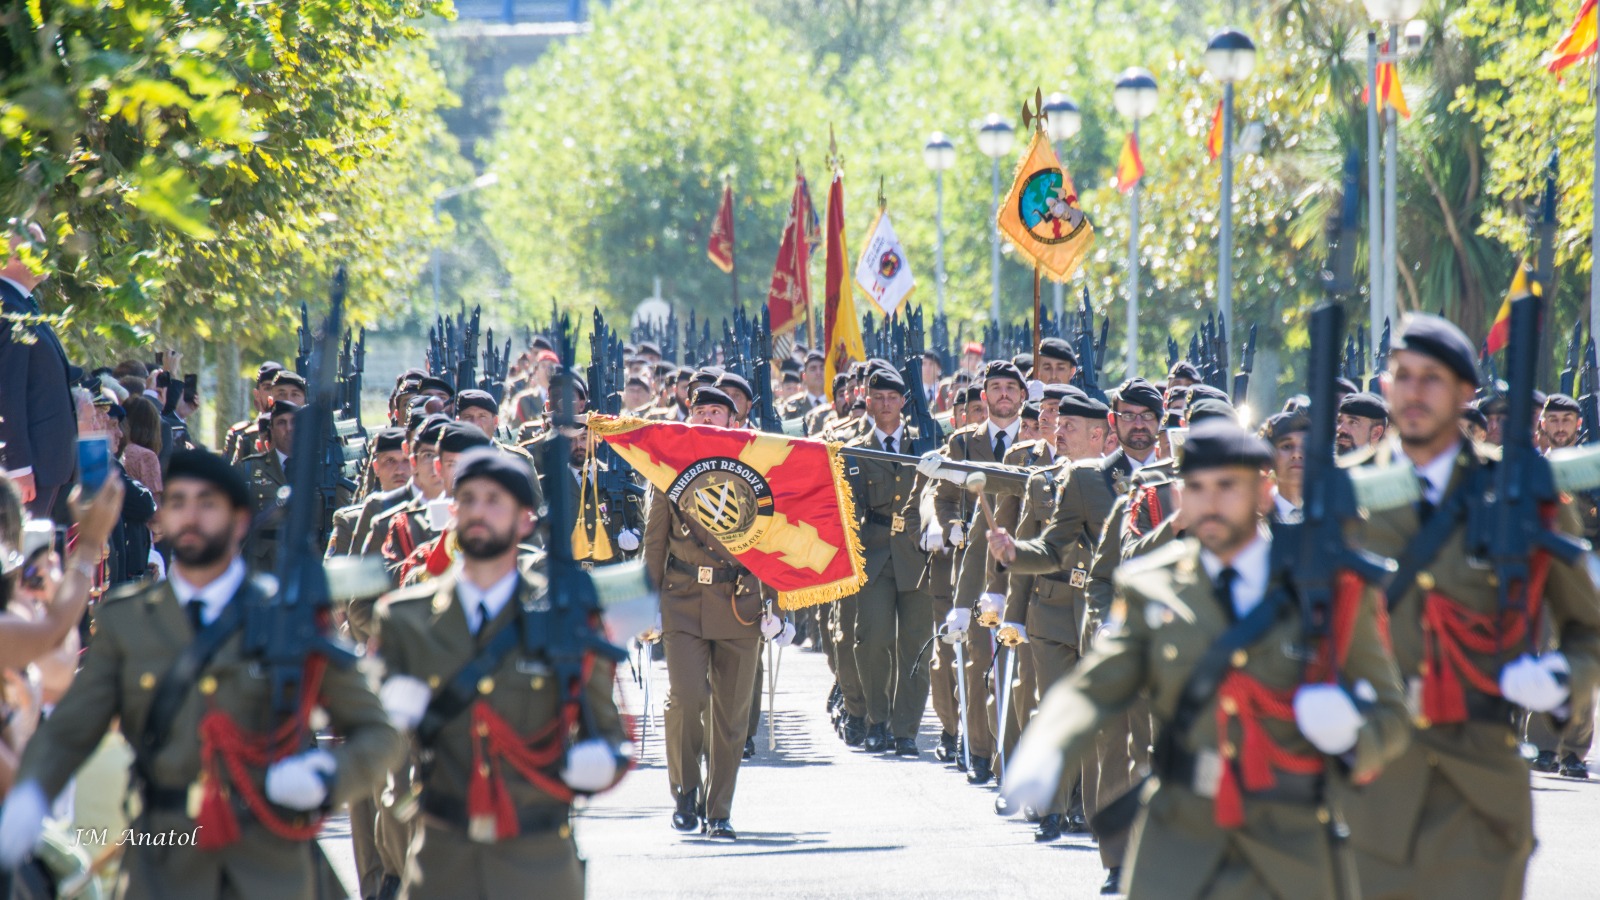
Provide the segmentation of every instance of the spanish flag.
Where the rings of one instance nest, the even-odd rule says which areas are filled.
[[[1127,193],[1133,190],[1146,171],[1140,154],[1136,135],[1130,133],[1122,149],[1116,173],[1117,186],[1121,192]]]
[[[1224,140],[1223,136],[1224,122],[1224,115],[1223,102],[1219,100],[1213,116],[1211,125],[1207,135],[1206,144],[1208,155],[1208,162],[1214,162],[1221,156]]]
[[[718,211],[708,242],[707,253],[709,260],[725,273],[732,273],[735,264],[733,191],[730,183],[725,185]]]
[[[1510,314],[1513,300],[1530,295],[1532,283],[1528,266],[1524,263],[1518,265],[1512,282],[1506,296],[1491,325],[1485,341],[1485,355],[1491,355],[1505,348],[1509,344]]]
[[[669,504],[692,530],[700,531],[763,583],[778,591],[779,605],[787,611],[827,603],[856,593],[867,579],[851,487],[845,475],[837,443],[736,429],[593,414],[587,424],[592,433],[607,442],[658,491],[650,501]],[[654,571],[647,573],[660,584],[672,573]]]
[[[1550,53],[1550,60],[1547,65],[1549,71],[1557,73],[1589,56],[1595,54],[1600,40],[1600,26],[1597,22],[1597,0],[1584,0],[1575,20]]]
[[[855,306],[849,268],[843,201],[842,173],[836,171],[828,193],[825,233],[824,340],[826,345],[824,387],[831,399],[835,374],[848,369],[851,363],[865,360],[866,356],[859,318]]]
[[[1403,117],[1409,120],[1411,116],[1403,91],[1396,64],[1392,62],[1380,62],[1377,67],[1378,96],[1380,107],[1387,105],[1392,107]],[[1363,90],[1363,103],[1370,102],[1370,92]],[[1387,54],[1387,45],[1385,43],[1383,52]]]
[[[999,230],[1013,245],[1017,256],[1057,282],[1066,281],[1077,271],[1093,243],[1094,227],[1080,206],[1074,183],[1064,170],[1049,140],[1036,130],[1025,154],[1015,170],[1012,184],[999,206],[996,223]]]

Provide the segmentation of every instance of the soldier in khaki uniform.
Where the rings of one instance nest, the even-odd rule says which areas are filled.
[[[224,438],[223,458],[231,462],[237,462],[241,457],[255,453],[256,429],[259,416],[269,410],[272,400],[269,390],[273,379],[283,367],[278,362],[267,361],[259,367],[251,397],[254,414],[230,426]]]
[[[1375,593],[1366,590],[1348,596],[1350,627],[1325,638],[1310,636],[1290,588],[1270,563],[1272,535],[1261,528],[1263,511],[1270,504],[1269,447],[1234,424],[1213,420],[1192,428],[1182,456],[1184,520],[1195,523],[1191,538],[1167,545],[1118,569],[1111,626],[1075,671],[1049,691],[1007,771],[1004,791],[1015,801],[1047,802],[1062,771],[1087,756],[1101,721],[1145,695],[1163,723],[1174,719],[1196,668],[1217,642],[1236,641],[1239,646],[1220,658],[1219,688],[1185,715],[1190,727],[1163,735],[1171,751],[1136,825],[1127,895],[1133,899],[1290,897],[1329,900],[1355,895],[1330,825],[1347,778],[1368,780],[1405,748],[1408,732],[1403,688],[1380,626]]]
[[[926,708],[929,689],[927,667],[918,664],[920,653],[932,630],[932,599],[920,585],[925,556],[917,544],[922,531],[917,499],[920,485],[915,467],[865,459],[849,459],[847,471],[855,499],[868,580],[858,594],[840,605],[841,615],[855,614],[846,648],[853,652],[864,700],[866,724],[862,747],[869,753],[888,752],[907,757],[918,756],[916,734]],[[912,455],[922,448],[916,430],[905,423],[901,415],[907,389],[899,373],[879,367],[869,375],[867,401],[873,430],[845,445]]]
[[[409,493],[408,484],[412,477],[412,461],[405,448],[405,431],[396,427],[375,432],[368,446],[371,461],[370,468],[376,478],[374,491],[359,501],[336,511],[326,553],[328,557],[354,554],[367,538],[365,530],[376,515],[405,501]]]
[[[1501,613],[1493,569],[1468,558],[1458,501],[1480,502],[1458,492],[1498,463],[1496,450],[1464,440],[1456,420],[1477,386],[1476,348],[1455,326],[1435,316],[1416,314],[1404,326],[1390,358],[1388,395],[1398,439],[1342,458],[1341,463],[1411,467],[1424,482],[1420,504],[1373,514],[1363,532],[1364,547],[1394,559],[1411,557],[1418,534],[1442,515],[1459,520],[1433,558],[1418,560],[1410,583],[1391,585],[1390,626],[1396,660],[1412,694],[1416,729],[1410,750],[1359,792],[1348,816],[1365,897],[1521,898],[1526,866],[1534,844],[1529,776],[1512,723],[1515,707],[1561,716],[1570,698],[1591,697],[1600,678],[1600,602],[1586,567],[1551,560],[1541,604],[1556,651],[1529,657],[1529,631],[1540,627],[1515,610]],[[1577,522],[1564,505],[1557,525],[1571,534]],[[1486,633],[1500,651],[1482,654],[1473,645]],[[1429,661],[1431,644],[1458,662]]]
[[[847,413],[854,398],[849,390],[851,381],[849,373],[837,373],[833,382],[833,399],[831,404],[825,404],[813,408],[803,416],[804,432],[807,436],[818,436],[823,430],[833,419],[843,418]]]
[[[647,573],[660,588],[663,643],[669,678],[669,693],[664,712],[669,782],[676,806],[671,822],[678,831],[703,830],[711,838],[737,839],[730,820],[733,796],[748,732],[748,721],[760,645],[761,583],[733,559],[697,521],[673,505],[662,491],[651,489],[643,547]],[[726,427],[735,413],[734,401],[722,390],[701,386],[692,395],[690,423]]]
[[[314,839],[316,818],[371,789],[400,757],[401,743],[361,670],[327,667],[314,700],[343,741],[329,750],[317,749],[305,722],[305,743],[260,771],[224,742],[213,750],[230,764],[205,772],[202,759],[212,749],[202,735],[202,717],[218,710],[247,735],[264,736],[283,724],[274,707],[269,672],[245,654],[241,633],[245,604],[265,603],[264,587],[250,580],[239,550],[251,517],[247,487],[222,459],[204,451],[176,451],[168,462],[160,522],[175,551],[170,580],[130,586],[102,600],[81,669],[53,712],[29,742],[0,821],[0,862],[11,865],[32,848],[40,833],[47,803],[95,750],[115,719],[137,753],[133,783],[144,801],[133,827],[138,833],[175,832],[201,844],[128,845],[121,870],[122,895],[167,898],[262,897],[303,898],[337,885]],[[228,841],[215,803],[238,822],[238,838]],[[186,676],[175,670],[179,658],[197,653],[198,668]],[[233,781],[234,762],[251,773],[248,784]],[[280,836],[287,830],[301,830],[302,837]]]
[[[251,492],[253,509],[258,519],[246,543],[245,554],[247,563],[253,571],[269,571],[276,563],[280,510],[286,496],[283,491],[287,483],[287,462],[292,445],[294,426],[293,414],[299,407],[291,402],[274,402],[270,414],[270,446],[266,451],[245,456],[235,465]]]
[[[420,815],[401,894],[411,898],[497,898],[524,894],[534,887],[542,897],[581,898],[584,894],[584,870],[571,835],[571,800],[609,788],[619,780],[631,752],[611,692],[615,666],[608,658],[590,657],[580,700],[563,701],[566,693],[547,649],[524,644],[533,623],[550,613],[543,578],[518,569],[518,543],[530,537],[537,524],[532,483],[524,465],[494,449],[478,448],[462,455],[454,477],[453,509],[461,551],[458,564],[438,579],[393,593],[380,603],[378,643],[388,675],[380,694],[394,722],[415,733],[416,742],[425,750],[415,784]],[[435,695],[459,679],[467,682],[470,701],[455,703]],[[511,807],[505,816],[492,800],[475,806],[480,789],[485,798],[505,791]],[[569,745],[567,728],[577,729]]]
[[[811,410],[828,405],[828,399],[824,392],[825,357],[819,351],[811,351],[806,356],[802,374],[803,390],[783,402],[780,407],[779,414],[783,420],[803,419]]]

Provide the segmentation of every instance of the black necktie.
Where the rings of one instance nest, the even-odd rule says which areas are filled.
[[[1234,598],[1234,587],[1239,576],[1239,572],[1231,567],[1220,570],[1215,586],[1217,598],[1229,619],[1237,619],[1237,614]]]
[[[478,614],[478,627],[476,633],[481,633],[490,621],[490,614],[486,602],[480,601],[477,608]]]
[[[203,600],[197,598],[191,600],[185,604],[187,616],[194,632],[198,634],[205,627],[203,618],[204,606]]]
[[[1424,522],[1428,521],[1436,510],[1436,505],[1429,498],[1429,494],[1432,489],[1432,484],[1426,475],[1419,473],[1417,475],[1421,496],[1417,507],[1420,520]]]
[[[891,435],[886,437],[884,443],[886,452],[892,453],[896,452],[894,437]]]
[[[1006,436],[1006,432],[1001,431],[996,434],[994,445],[994,459],[997,461],[1003,460],[1005,450]]]

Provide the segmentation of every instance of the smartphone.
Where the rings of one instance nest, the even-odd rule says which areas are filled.
[[[110,460],[111,454],[109,437],[102,434],[79,437],[77,445],[79,480],[86,494],[92,494],[98,491],[110,475]]]
[[[198,384],[198,374],[194,373],[190,373],[183,377],[186,393],[197,394]]]

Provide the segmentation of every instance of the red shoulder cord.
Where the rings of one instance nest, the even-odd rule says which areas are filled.
[[[1148,507],[1151,525],[1153,527],[1158,525],[1164,520],[1164,516],[1157,489],[1153,486],[1147,486],[1135,492],[1132,500],[1129,505],[1126,522],[1128,528],[1135,537],[1140,536],[1144,533],[1139,527],[1138,523],[1140,510]]]
[[[1424,716],[1433,724],[1463,723],[1468,717],[1463,678],[1481,693],[1495,697],[1502,696],[1496,676],[1478,669],[1467,654],[1492,655],[1528,639],[1540,615],[1542,597],[1551,559],[1542,548],[1531,555],[1526,583],[1513,582],[1508,593],[1513,603],[1492,613],[1476,613],[1436,590],[1425,595],[1422,619],[1424,646],[1422,703]],[[1540,511],[1547,527],[1554,518],[1555,504],[1546,504]]]
[[[302,750],[309,732],[309,715],[319,693],[328,661],[320,655],[307,658],[297,712],[267,735],[244,732],[227,712],[216,705],[214,696],[208,698],[208,709],[200,721],[202,788],[196,844],[200,850],[222,850],[237,841],[240,835],[239,823],[229,800],[229,786],[224,784],[223,769],[233,790],[237,790],[254,818],[279,838],[298,842],[313,840],[321,830],[321,815],[300,825],[283,819],[257,788],[251,773]]]
[[[1223,752],[1222,774],[1213,803],[1214,820],[1220,828],[1235,829],[1244,823],[1242,788],[1255,792],[1271,789],[1276,783],[1275,770],[1305,775],[1320,773],[1324,763],[1320,753],[1295,754],[1273,741],[1262,723],[1263,718],[1294,722],[1293,699],[1298,686],[1276,691],[1237,668],[1228,672],[1218,693],[1216,725]],[[1336,664],[1328,660],[1328,642],[1324,640],[1308,670],[1307,683],[1333,683],[1348,654],[1362,594],[1362,582],[1357,575],[1343,570],[1337,575],[1330,631]],[[1238,745],[1230,744],[1230,721],[1238,721],[1240,737]],[[1381,628],[1387,641],[1387,628]]]

